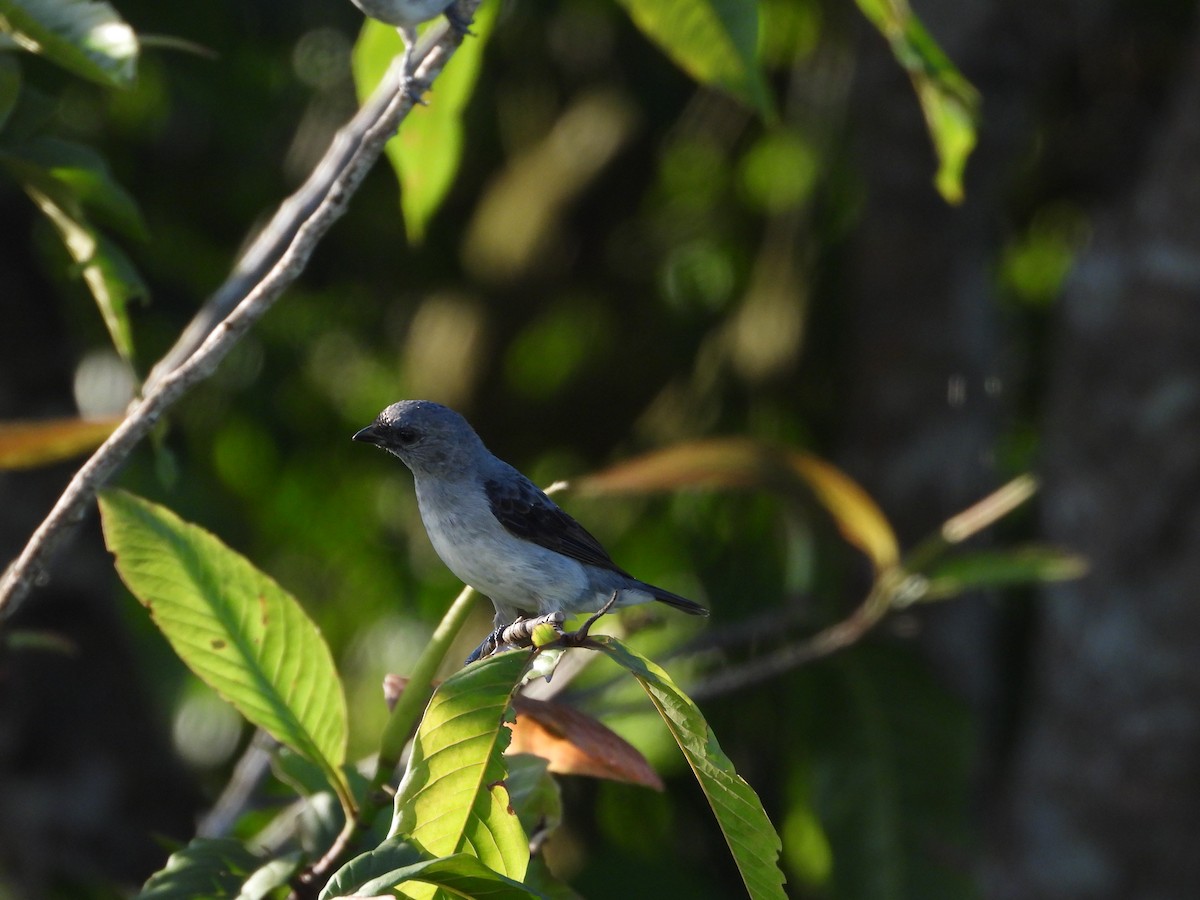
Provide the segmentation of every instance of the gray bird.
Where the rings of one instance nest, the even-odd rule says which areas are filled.
[[[353,440],[374,444],[400,458],[413,472],[419,511],[435,552],[458,578],[489,598],[496,609],[495,631],[471,657],[475,659],[491,640],[498,644],[500,631],[517,619],[559,612],[570,614],[597,610],[616,595],[614,606],[625,606],[657,600],[690,614],[707,615],[707,609],[683,597],[637,579],[616,565],[598,541],[519,471],[493,455],[463,417],[443,405],[423,400],[403,400],[384,409],[373,423],[354,434]]]
[[[444,13],[451,26],[463,34],[467,34],[470,22],[461,20],[454,10],[454,0],[351,0],[365,15],[396,27],[405,45],[405,50],[402,60],[402,73],[405,80],[413,75],[413,54],[417,37],[417,26]]]

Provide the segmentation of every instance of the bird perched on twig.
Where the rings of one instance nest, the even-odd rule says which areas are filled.
[[[406,84],[413,75],[413,55],[417,38],[417,26],[444,13],[451,26],[463,34],[467,34],[471,22],[462,20],[456,13],[454,7],[455,0],[351,0],[367,16],[396,27],[404,43],[405,49],[402,59],[402,76]]]
[[[597,610],[609,602],[618,607],[657,600],[690,614],[707,615],[707,609],[681,596],[639,580],[617,566],[598,541],[518,470],[494,456],[463,417],[445,406],[426,400],[405,400],[385,408],[373,423],[356,433],[352,439],[376,445],[401,459],[412,470],[420,514],[436,553],[457,577],[491,599],[496,611],[494,632],[470,658],[474,659],[490,644],[498,644],[505,627],[517,619],[560,612],[568,614]]]

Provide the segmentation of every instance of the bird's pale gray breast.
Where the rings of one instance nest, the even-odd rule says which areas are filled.
[[[414,26],[433,18],[445,10],[450,4],[451,0],[353,0],[354,4],[360,8],[366,15],[392,25],[403,26]]]
[[[521,539],[500,525],[490,507],[482,487],[472,482],[451,482],[440,479],[418,479],[416,487],[418,503],[427,532],[438,555],[456,576],[490,598],[503,614],[520,610],[533,613],[572,606],[587,589],[587,576],[580,563],[539,545]]]

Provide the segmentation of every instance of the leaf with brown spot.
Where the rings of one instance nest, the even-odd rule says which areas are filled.
[[[322,769],[335,791],[348,799],[349,788],[342,770],[348,737],[346,702],[330,651],[318,629],[294,598],[275,582],[206,530],[184,521],[164,507],[122,491],[104,491],[98,497],[106,546],[115,552],[117,573],[137,599],[152,610],[154,621],[185,665],[254,723]],[[266,628],[266,610],[270,610],[271,628]]]

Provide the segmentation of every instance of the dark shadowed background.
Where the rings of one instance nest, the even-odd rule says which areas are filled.
[[[1200,504],[1200,41],[1192,2],[927,0],[914,9],[984,98],[980,140],[957,208],[934,192],[932,147],[911,86],[881,38],[850,3],[771,0],[776,28],[763,39],[781,122],[769,127],[729,98],[695,87],[608,2],[505,3],[468,116],[462,172],[421,246],[407,245],[393,172],[380,164],[298,282],[213,376],[179,404],[118,480],[216,533],[281,581],[321,625],[350,688],[353,755],[368,754],[384,716],[378,680],[409,665],[457,588],[420,531],[407,470],[348,439],[394,399],[429,396],[462,410],[492,449],[544,485],[677,440],[734,433],[807,449],[840,464],[878,500],[907,548],[1012,475],[1035,470],[1044,484],[1034,508],[1002,523],[989,541],[1047,540],[1088,557],[1089,576],[1050,588],[970,597],[900,615],[838,657],[702,703],[713,729],[780,829],[792,896],[853,898],[1188,898],[1200,883]],[[140,883],[193,828],[251,735],[239,718],[184,670],[116,578],[93,517],[60,554],[18,624],[67,636],[75,652],[13,650],[0,657],[0,895],[98,897]],[[114,93],[35,66],[35,74],[61,89],[58,114],[68,134],[100,148],[147,218],[148,240],[126,246],[153,293],[132,315],[142,377],[229,268],[252,226],[300,182],[356,104],[348,57],[362,18],[345,0],[180,4],[119,0],[118,9],[141,33],[177,36],[215,50],[213,60],[167,48],[145,50],[135,90]],[[767,494],[689,492],[649,499],[562,500],[630,570],[712,607],[707,623],[664,618],[663,629],[710,642],[704,656],[666,664],[687,688],[721,666],[838,619],[862,599],[865,568],[821,516],[797,521]],[[649,718],[618,708],[609,717],[667,776],[668,793],[566,778],[567,821],[546,852],[585,897],[733,897],[741,883],[698,791]],[[0,182],[0,420],[120,410],[124,374],[91,299],[66,270],[55,238],[17,186]],[[69,465],[0,475],[0,560],[13,557],[73,472]]]

